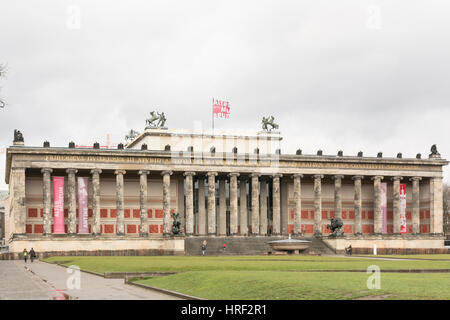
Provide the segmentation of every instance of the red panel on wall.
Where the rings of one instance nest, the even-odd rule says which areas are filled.
[[[152,233],[158,233],[158,225],[152,224],[150,224],[149,227],[149,232]]]
[[[393,225],[387,225],[387,233],[388,233],[392,234],[393,232]]]
[[[130,218],[130,209],[124,209],[124,218]]]
[[[105,224],[104,227],[104,233],[114,233],[114,225],[112,224]]]
[[[288,234],[289,234],[293,233],[294,227],[294,225],[292,224],[288,224]]]
[[[137,227],[137,226],[133,224],[134,225],[128,224],[127,227],[127,233],[136,233]]]
[[[68,208],[64,209],[64,217],[66,217],[67,219],[68,215],[68,209],[66,209]]]
[[[93,212],[92,209],[88,209],[88,217],[92,217],[93,216]]]
[[[426,210],[426,218],[429,219],[430,219],[430,210]]]
[[[327,219],[328,217],[328,211],[326,210],[322,210],[321,217],[322,215],[322,219]]]
[[[116,209],[110,209],[110,216],[111,218],[115,218],[117,217],[117,213]]]
[[[161,209],[156,209],[155,212],[155,218],[163,218],[163,210]]]
[[[133,218],[140,218],[140,209],[133,209]]]
[[[314,232],[314,228],[312,224],[305,224],[307,225],[302,225],[302,229],[304,233],[308,233],[312,234]]]
[[[160,233],[163,233],[164,229],[162,223],[160,226]]]
[[[36,218],[38,216],[38,212],[37,208],[29,208],[28,211],[28,217],[32,218]]]
[[[387,220],[392,220],[393,218],[393,211],[387,211]]]
[[[365,234],[370,234],[371,232],[371,227],[373,226],[369,225],[362,225],[362,233]]]
[[[361,215],[362,220],[366,219],[366,214],[365,210],[362,210]]]
[[[148,209],[147,211],[148,215],[148,218],[152,218],[152,209]]]
[[[406,211],[406,218],[407,220],[411,220],[411,211]]]
[[[314,219],[314,210],[310,210],[310,219]]]
[[[344,210],[342,210],[342,219],[347,219],[347,212]]]
[[[34,227],[34,233],[41,233],[42,235],[43,231],[43,224],[35,224]]]
[[[294,218],[294,210],[291,209],[290,214],[290,219],[293,220]]]
[[[100,217],[103,218],[107,218],[108,216],[108,209],[100,209]]]
[[[331,210],[330,213],[330,219],[333,218],[334,218],[334,210]]]
[[[355,213],[354,215],[354,211],[349,211],[349,219],[354,219]]]
[[[344,233],[348,233],[349,234],[353,233],[353,226],[351,225],[344,225]]]
[[[30,233],[31,235],[32,231],[32,225],[30,224],[26,224],[26,233]]]
[[[308,211],[306,210],[302,210],[301,213],[301,218],[304,219],[308,219]]]
[[[325,234],[330,234],[331,232],[331,230],[327,228],[327,227],[326,225],[322,225],[322,233]]]
[[[374,218],[374,211],[368,211],[368,218],[369,220],[373,220]]]
[[[40,208],[40,216],[43,217],[43,208]]]

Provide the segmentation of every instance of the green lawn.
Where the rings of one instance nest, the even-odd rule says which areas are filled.
[[[450,254],[431,254],[427,255],[427,254],[420,255],[416,255],[412,254],[414,255],[376,255],[378,256],[370,255],[365,255],[363,256],[369,257],[390,258],[411,259],[415,259],[436,260],[450,260]]]
[[[168,276],[142,279],[137,282],[209,299],[351,299],[370,296],[379,296],[385,299],[450,299],[450,273],[381,273],[381,289],[368,290],[366,282],[370,275],[365,272],[298,272],[316,270],[366,270],[369,265],[376,265],[383,271],[395,269],[450,269],[450,260],[438,261],[436,257],[428,255],[435,260],[389,260],[342,257],[298,256],[233,256],[219,257],[209,256],[205,257],[173,256],[148,256],[56,257],[48,258],[44,261],[67,265],[77,265],[83,270],[101,273],[118,271],[125,272],[137,272],[172,271],[181,273]]]
[[[209,299],[272,300],[324,299],[328,300],[343,299],[352,299],[370,296],[381,296],[385,299],[450,299],[450,274],[413,274],[381,273],[380,289],[369,290],[366,283],[369,275],[365,273],[334,272],[289,272],[267,271],[200,271],[181,273],[165,277],[159,277],[140,280],[136,282],[184,293],[190,295]]]

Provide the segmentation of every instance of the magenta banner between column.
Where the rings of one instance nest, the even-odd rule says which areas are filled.
[[[84,177],[78,177],[78,208],[79,212],[78,223],[78,234],[85,234],[89,233],[88,216],[88,178]]]
[[[400,184],[400,204],[401,208],[400,217],[400,233],[403,234],[407,233],[406,213],[406,184]]]
[[[381,227],[381,232],[383,233],[387,233],[387,183],[382,183],[380,184],[381,190],[381,218],[382,222]]]
[[[53,196],[54,200],[53,209],[53,234],[65,234],[64,221],[64,177],[53,177]]]

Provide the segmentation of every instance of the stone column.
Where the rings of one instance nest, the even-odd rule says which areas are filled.
[[[76,212],[77,203],[76,202],[76,179],[75,174],[79,171],[75,169],[72,168],[65,170],[68,175],[68,182],[67,186],[68,198],[68,216],[69,220],[68,227],[68,234],[72,234],[72,235],[77,233],[76,228],[77,223]]]
[[[40,170],[43,175],[43,220],[44,224],[43,229],[44,227],[43,234],[48,235],[52,234],[52,222],[53,222],[51,202],[51,174],[54,170],[50,168],[44,168]]]
[[[172,235],[172,221],[170,209],[170,176],[172,175],[172,171],[162,171],[161,174],[163,177],[163,235],[168,236],[168,235]]]
[[[336,219],[338,218],[342,219],[342,179],[345,177],[342,175],[335,175],[334,177],[333,175],[335,189],[334,187],[334,216]]]
[[[433,191],[429,193],[432,195],[431,199],[430,208],[431,206],[430,215],[430,233],[442,235],[443,233],[443,184],[442,177],[435,177],[430,179],[430,191]]]
[[[260,191],[260,215],[259,234],[262,235],[267,235],[268,220],[267,207],[267,183],[265,179],[261,179],[260,186],[261,190]]]
[[[374,233],[377,234],[381,234],[382,232],[382,213],[381,184],[381,180],[385,177],[381,176],[375,176],[371,178],[374,182]]]
[[[141,237],[145,237],[148,236],[149,232],[148,227],[148,218],[147,203],[148,187],[147,178],[150,173],[150,171],[144,170],[140,170],[138,174],[140,175],[140,226],[139,233]]]
[[[237,179],[239,175],[239,173],[231,173],[228,175],[230,179],[230,234],[234,236],[238,234],[237,225],[238,227],[238,202],[237,183]]]
[[[355,176],[352,178],[354,181],[354,206],[355,216],[354,220],[355,232],[356,235],[362,235],[362,210],[361,185],[361,181],[363,178],[363,176]]]
[[[207,173],[208,179],[208,235],[215,235],[216,233],[216,205],[215,184],[215,177],[217,176],[217,172],[209,172]]]
[[[259,216],[259,179],[258,179],[260,175],[255,173],[254,172],[251,176],[252,189],[251,196],[251,202],[252,206],[251,211],[252,212],[251,217],[252,235],[258,235],[259,231],[259,223],[260,225]]]
[[[204,178],[205,177],[201,176],[198,179],[198,234],[201,235],[205,235],[207,234],[206,225],[206,220],[205,199],[205,183]]]
[[[186,235],[193,235],[194,231],[194,210],[193,205],[194,207],[193,186],[193,177],[195,174],[195,172],[186,172],[184,173],[185,179],[185,183],[186,191],[185,189],[186,203]]]
[[[300,235],[302,234],[301,225],[301,178],[303,178],[303,174],[295,174],[291,177],[294,179],[293,187],[294,199],[295,206],[294,211],[294,226],[293,235]]]
[[[123,175],[127,172],[124,170],[115,170],[116,178],[116,210],[117,214],[116,223],[116,234],[119,235],[124,235],[125,233],[124,216],[124,179]]]
[[[89,172],[92,174],[93,196],[92,202],[93,216],[92,233],[95,235],[100,235],[101,231],[100,214],[100,173],[103,171],[100,169],[93,169]]]
[[[245,176],[241,176],[240,179],[240,198],[239,219],[240,231],[240,235],[248,235],[248,218],[247,197],[247,189],[246,187],[248,178]]]
[[[281,233],[281,220],[280,187],[280,178],[283,176],[280,174],[276,174],[272,175],[272,199],[273,221],[273,235],[280,235]],[[301,202],[300,204],[300,211],[301,209]],[[297,230],[300,230],[300,226],[299,229]]]
[[[400,181],[402,177],[397,176],[392,178],[393,180],[393,233],[396,234],[400,234],[401,221],[400,218],[401,213],[400,194]]]
[[[321,175],[316,174],[318,175],[314,175],[314,236],[316,236],[320,237],[322,234],[321,230],[322,208],[322,204],[321,183],[321,179],[325,176]]]
[[[412,213],[412,233],[415,234],[419,234],[420,232],[420,196],[419,185],[421,178],[422,177],[413,177],[408,180],[412,181],[412,200],[413,204]]]
[[[13,191],[12,208],[13,212],[14,226],[14,234],[26,234],[26,217],[25,194],[25,168],[15,167],[11,169],[12,173],[12,179]]]
[[[219,209],[218,230],[218,235],[222,236],[226,236],[226,211],[227,207],[226,202],[226,178],[222,176],[220,177],[219,178]]]

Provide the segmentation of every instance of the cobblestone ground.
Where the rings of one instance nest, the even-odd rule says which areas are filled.
[[[76,272],[60,266],[37,261],[24,263],[24,261],[14,260],[16,261],[0,261],[0,277],[1,281],[0,290],[0,299],[13,300],[68,299],[99,300],[106,300],[110,299],[123,300],[174,300],[178,298],[155,291],[136,287],[125,284],[123,279],[106,279],[102,277],[82,272],[79,273],[79,279]]]

